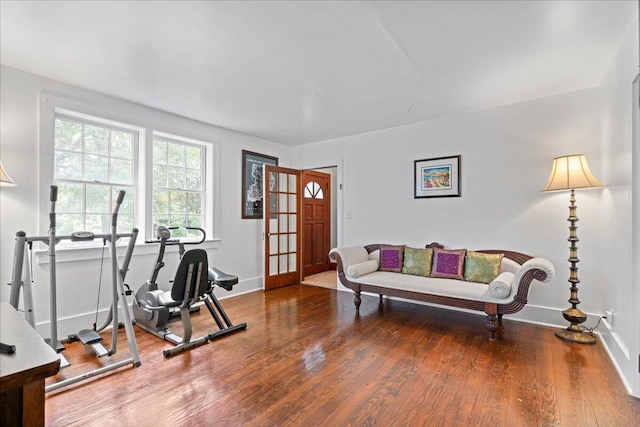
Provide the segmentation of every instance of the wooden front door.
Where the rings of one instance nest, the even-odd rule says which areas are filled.
[[[330,249],[330,187],[331,175],[315,171],[302,171],[302,237],[303,277],[329,270],[331,265],[328,256]]]
[[[301,172],[298,170],[274,166],[265,165],[264,178],[264,215],[265,245],[264,291],[299,283],[301,279],[300,258],[300,180]]]

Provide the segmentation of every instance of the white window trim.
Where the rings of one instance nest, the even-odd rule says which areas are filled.
[[[200,247],[204,249],[218,248],[220,244],[220,154],[219,142],[218,138],[169,125],[164,121],[153,117],[154,114],[169,114],[123,101],[105,98],[105,103],[82,101],[47,92],[41,92],[39,102],[39,115],[38,204],[39,226],[38,235],[43,236],[48,233],[49,189],[54,181],[55,117],[57,113],[92,120],[99,118],[103,123],[132,129],[139,133],[138,143],[141,147],[138,151],[139,160],[138,173],[135,178],[135,185],[140,186],[138,180],[142,177],[149,182],[152,178],[152,170],[146,162],[150,159],[154,134],[193,143],[207,144],[206,161],[212,167],[205,167],[205,179],[211,190],[207,195],[206,203],[209,210],[206,219],[207,240]],[[146,200],[142,191],[138,191],[136,219],[140,228],[133,256],[157,253],[157,244],[144,244],[145,239],[152,238],[149,222],[151,218],[151,200]],[[75,243],[56,247],[56,262],[66,262],[101,258],[102,241]],[[36,252],[37,263],[45,264],[49,262],[46,246],[42,245]],[[166,252],[172,252],[176,247],[168,247]],[[190,120],[175,116],[177,120]],[[127,234],[130,230],[119,230]]]

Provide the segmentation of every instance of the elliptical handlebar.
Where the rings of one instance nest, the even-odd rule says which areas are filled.
[[[55,185],[51,185],[50,188],[50,203],[49,224],[49,228],[51,229],[55,229],[56,225],[56,221],[55,206],[57,199],[58,187]]]
[[[112,227],[116,227],[117,225],[117,220],[119,209],[123,202],[126,193],[124,190],[120,190],[117,197],[115,207],[112,216]]]

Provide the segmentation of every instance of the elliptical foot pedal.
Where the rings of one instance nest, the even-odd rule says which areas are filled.
[[[88,351],[94,353],[98,357],[102,357],[108,355],[109,353],[106,349],[100,342],[103,338],[95,331],[91,329],[86,329],[78,332],[77,336],[82,343]]]

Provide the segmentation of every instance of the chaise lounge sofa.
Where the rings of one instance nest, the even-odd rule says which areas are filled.
[[[469,251],[465,249],[448,250],[438,243],[431,243],[422,250],[401,245],[388,245],[376,244],[332,249],[329,256],[337,265],[338,278],[343,285],[355,291],[354,301],[357,311],[361,304],[361,292],[379,293],[381,302],[384,295],[485,312],[487,316],[487,325],[490,340],[494,340],[503,315],[519,312],[526,304],[530,285],[534,279],[545,283],[553,279],[555,269],[552,263],[546,259],[511,251],[495,250]]]

